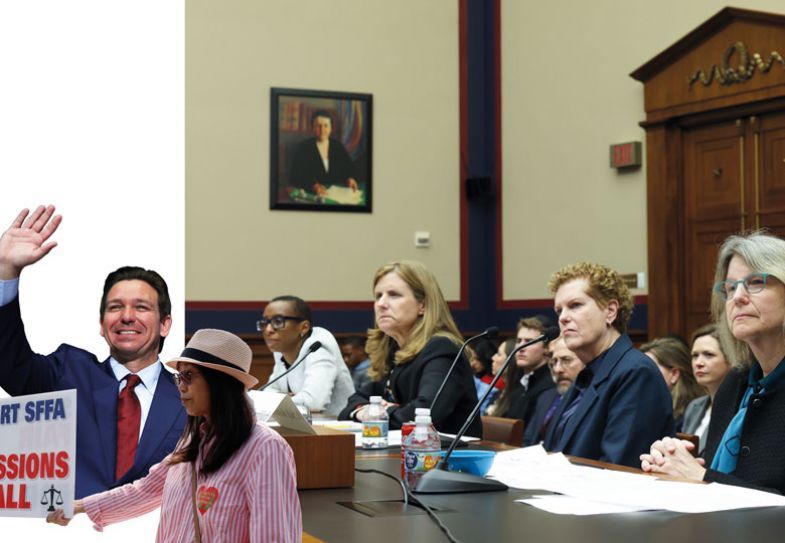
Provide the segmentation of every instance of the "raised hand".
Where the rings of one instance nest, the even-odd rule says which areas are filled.
[[[62,219],[61,215],[54,215],[55,206],[38,206],[32,213],[27,209],[23,209],[9,227],[0,238],[0,279],[5,280],[17,278],[25,267],[38,261],[51,251],[58,243],[48,240],[58,227]]]

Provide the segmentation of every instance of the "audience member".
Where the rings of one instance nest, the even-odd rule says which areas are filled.
[[[497,341],[484,337],[475,341],[471,348],[467,348],[465,352],[469,352],[470,365],[474,373],[474,380],[478,398],[479,399],[488,391],[491,382],[494,376],[492,368],[492,360],[497,350]],[[488,406],[500,391],[499,383],[500,379],[494,387],[494,391],[489,394],[481,406],[480,413],[484,413]]]
[[[503,378],[505,385],[501,392],[491,404],[486,409],[485,414],[491,416],[504,417],[508,410],[512,400],[518,390],[521,386],[522,369],[513,362],[508,365],[506,372],[500,380],[500,382]],[[501,344],[493,358],[492,366],[494,373],[498,373],[509,355],[514,350],[517,340],[515,337],[507,340]]]
[[[696,330],[692,337],[692,368],[697,383],[705,389],[707,394],[695,399],[689,403],[685,410],[682,431],[688,434],[693,434],[699,436],[699,456],[702,456],[705,448],[708,428],[711,416],[711,408],[713,400],[720,385],[731,369],[731,365],[719,341],[719,332],[716,325],[708,324]]]
[[[543,341],[517,351],[515,362],[522,371],[521,386],[511,401],[510,407],[504,416],[508,418],[515,418],[524,420],[524,428],[528,425],[533,415],[538,397],[544,392],[555,387],[547,362],[547,346]],[[535,316],[521,319],[518,324],[516,348],[542,335],[544,331],[552,325],[552,321],[544,315]]]
[[[585,366],[578,358],[576,354],[568,349],[563,338],[560,337],[550,342],[549,349],[548,363],[556,387],[545,391],[538,397],[533,417],[529,424],[525,427],[523,445],[527,446],[539,443],[544,440],[548,427],[564,395],[575,380],[577,376]]]
[[[750,487],[780,493],[785,492],[785,462],[782,455],[785,450],[785,364],[785,274],[785,241],[772,235],[757,232],[742,236],[730,236],[721,247],[717,260],[712,315],[719,328],[721,341],[734,361],[743,367],[728,374],[714,396],[704,457],[696,460],[691,453],[692,443],[667,437],[652,443],[648,454],[641,455],[641,467],[646,471],[664,473],[686,478]]]
[[[340,346],[344,361],[350,371],[352,378],[355,390],[359,390],[363,386],[371,380],[367,370],[370,368],[370,360],[365,350],[365,338],[358,336],[350,336],[343,340]]]
[[[295,296],[286,295],[274,298],[264,309],[263,318],[257,322],[257,330],[262,332],[266,344],[274,356],[274,367],[268,383],[272,383],[267,390],[291,394],[294,403],[306,406],[311,411],[323,412],[336,416],[354,391],[352,378],[343,360],[340,349],[333,335],[326,329],[313,326],[310,308],[306,302]],[[297,367],[284,377],[278,378],[298,361]],[[318,342],[322,345],[312,352],[311,347]]]
[[[78,392],[77,416],[75,496],[78,498],[135,480],[145,475],[152,466],[173,450],[185,423],[185,416],[174,381],[159,361],[159,353],[171,326],[171,306],[167,284],[157,272],[136,267],[122,267],[106,276],[100,306],[100,333],[109,346],[109,358],[101,363],[94,354],[64,343],[54,353],[43,355],[34,353],[28,342],[21,316],[18,289],[21,271],[47,255],[57,243],[48,240],[62,221],[53,206],[40,206],[31,213],[23,209],[0,239],[0,386],[13,396],[74,388]]]
[[[579,374],[561,402],[546,435],[545,445],[548,450],[629,466],[639,466],[638,453],[652,441],[652,435],[672,435],[674,430],[670,395],[654,363],[634,347],[625,332],[633,305],[629,291],[620,275],[606,266],[588,263],[580,263],[563,268],[552,275],[548,286],[555,295],[554,305],[565,344],[587,366]]]
[[[675,428],[677,432],[682,431],[684,411],[689,403],[703,394],[704,390],[696,381],[691,368],[691,356],[688,346],[680,339],[669,336],[655,339],[641,346],[640,350],[655,362],[671,394]]]
[[[413,261],[399,261],[382,266],[376,273],[373,280],[375,328],[369,330],[366,348],[371,360],[370,374],[373,381],[350,398],[339,418],[363,421],[367,415],[369,399],[372,395],[382,396],[389,416],[391,429],[399,429],[404,422],[414,421],[415,407],[429,408],[463,342],[434,276],[423,264]],[[437,430],[456,434],[477,403],[477,398],[470,365],[463,355],[447,382],[431,412],[432,420]],[[468,428],[467,435],[482,437],[482,420],[478,415]]]
[[[137,517],[161,507],[157,541],[230,541],[239,543],[268,541],[301,542],[302,523],[293,453],[286,441],[277,433],[265,425],[256,425],[252,404],[245,391],[258,382],[249,372],[253,356],[250,347],[240,338],[226,331],[205,329],[196,332],[180,356],[166,363],[179,371],[175,375],[181,399],[188,416],[186,427],[175,451],[150,469],[147,476],[132,483],[78,500],[74,503],[74,514],[86,513],[100,531],[107,525]],[[62,525],[70,523],[61,509],[47,515],[47,521]],[[196,492],[213,497],[197,513]]]

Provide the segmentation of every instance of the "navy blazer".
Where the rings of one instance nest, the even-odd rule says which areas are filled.
[[[185,425],[186,415],[179,398],[179,393],[170,373],[162,368],[153,399],[132,467],[120,480],[115,480],[117,398],[119,384],[107,360],[101,363],[92,353],[63,343],[54,353],[45,356],[33,353],[25,335],[17,299],[0,309],[0,386],[13,396],[72,389],[77,390],[77,416],[75,497],[79,498],[136,480],[146,475],[151,467],[173,451]]]
[[[566,454],[633,467],[640,467],[639,455],[647,451],[655,440],[674,434],[671,396],[659,371],[653,361],[635,348],[627,335],[621,335],[606,353],[602,365],[586,389],[576,410],[568,422],[558,443],[554,443],[554,433],[561,415],[577,393],[574,383],[566,393],[549,427],[544,446],[550,451],[560,451]],[[589,364],[583,371],[592,371]]]

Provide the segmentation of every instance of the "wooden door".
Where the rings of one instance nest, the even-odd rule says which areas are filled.
[[[683,135],[684,179],[684,276],[681,283],[684,287],[684,298],[683,321],[688,334],[710,320],[709,313],[711,290],[718,247],[729,234],[739,231],[743,217],[744,165],[743,154],[744,136],[740,121],[732,120],[725,122],[685,130]]]
[[[719,246],[728,235],[764,228],[781,237],[785,236],[785,114],[768,114],[763,116],[753,116],[685,129],[683,133],[684,225],[684,272],[682,280],[684,287],[684,321],[687,335],[710,320],[709,310],[714,270]]]
[[[754,194],[753,227],[758,228],[762,227],[781,237],[785,238],[785,113],[773,113],[757,117],[753,117],[750,124],[753,132],[753,151],[755,159],[753,177]]]

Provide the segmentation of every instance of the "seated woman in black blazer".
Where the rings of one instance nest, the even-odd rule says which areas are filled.
[[[702,458],[695,459],[691,453],[694,447],[691,443],[668,437],[655,441],[647,454],[641,454],[641,466],[644,471],[668,474],[688,479],[750,487],[782,494],[785,490],[785,240],[759,232],[741,236],[730,236],[721,247],[717,261],[712,313],[722,339],[732,359],[743,367],[727,373],[713,400],[706,447]]]
[[[462,343],[460,334],[434,276],[423,264],[413,261],[400,261],[385,265],[376,272],[374,279],[374,296],[375,328],[369,330],[366,350],[371,361],[369,372],[372,380],[349,399],[339,418],[361,421],[366,417],[370,395],[382,395],[389,416],[391,429],[399,429],[403,423],[414,420],[415,408],[430,406]],[[466,358],[462,356],[430,414],[435,426],[441,432],[456,433],[464,423],[477,401],[477,397],[470,366]],[[481,419],[477,417],[467,432],[468,436],[482,437]]]

